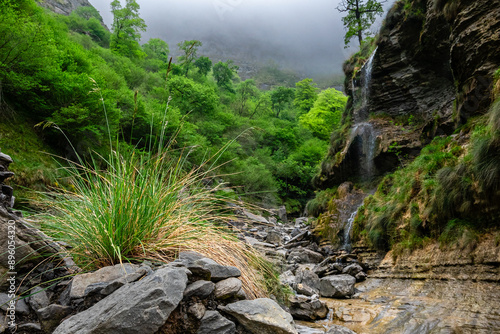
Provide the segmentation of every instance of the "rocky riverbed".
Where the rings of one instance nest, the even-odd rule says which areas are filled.
[[[18,213],[12,211],[13,189],[3,184],[4,180],[13,175],[8,169],[12,159],[4,154],[0,154],[1,185],[0,228],[6,230],[8,225],[15,223],[17,254],[26,255],[23,264],[17,267],[15,302],[17,333],[35,334],[48,333],[135,333],[140,330],[143,334],[182,333],[294,333],[303,334],[402,333],[406,334],[435,333],[500,333],[500,253],[498,243],[492,235],[470,249],[443,250],[435,245],[398,258],[390,253],[383,256],[357,244],[350,253],[335,249],[316,238],[307,218],[287,219],[284,207],[263,217],[239,208],[234,209],[238,218],[228,224],[240,239],[258,250],[279,267],[281,283],[289,286],[293,292],[286,305],[279,305],[273,297],[249,300],[243,291],[239,268],[224,266],[197,253],[183,252],[176,261],[163,264],[147,262],[106,267],[94,272],[74,275],[80,270],[67,255],[63,245],[51,241]],[[0,325],[0,333],[9,332],[8,320],[10,300],[8,283],[4,278],[0,295],[1,313],[4,320]],[[8,257],[6,252],[0,258],[0,268],[4,274],[8,271]],[[8,238],[3,238],[0,242],[6,250]],[[42,254],[51,256],[51,261],[42,260]]]

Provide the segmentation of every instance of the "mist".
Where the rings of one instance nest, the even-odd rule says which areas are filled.
[[[151,38],[161,38],[169,44],[172,56],[177,56],[177,43],[186,40],[198,39],[204,43],[198,55],[207,55],[215,61],[232,59],[243,68],[273,62],[286,69],[292,69],[305,77],[321,77],[342,73],[342,62],[358,49],[354,39],[349,49],[344,48],[344,30],[341,19],[343,15],[336,10],[341,0],[170,0],[162,1],[156,0],[136,0],[141,7],[140,14],[148,26],[147,31],[142,34],[142,43],[147,42]],[[111,0],[89,0],[99,10],[106,24],[111,28],[112,18],[110,11]],[[372,27],[373,34],[380,28],[382,17]],[[387,10],[396,0],[390,0],[383,6]]]

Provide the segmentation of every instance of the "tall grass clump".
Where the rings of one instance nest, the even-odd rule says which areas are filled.
[[[189,151],[185,150],[173,150],[172,139],[168,145],[163,143],[164,133],[161,133],[159,142],[155,144],[150,143],[148,152],[120,144],[113,145],[110,138],[110,147],[115,147],[106,158],[95,153],[89,162],[69,163],[70,187],[52,192],[46,196],[45,204],[51,208],[51,213],[44,217],[43,229],[55,239],[67,243],[75,262],[86,271],[125,262],[138,262],[145,259],[164,262],[172,261],[181,251],[196,251],[224,265],[236,266],[241,270],[244,290],[250,298],[265,296],[265,292],[276,288],[278,281],[272,266],[253,249],[241,242],[225,228],[227,221],[232,218],[228,199],[217,195],[220,186],[207,187],[207,182],[217,176],[217,165],[221,152],[197,166],[188,168]]]
[[[211,258],[224,265],[232,265],[241,269],[247,294],[254,297],[263,295],[266,288],[258,269],[269,266],[257,253],[241,242],[223,227],[223,223],[231,218],[228,211],[227,200],[216,195],[218,187],[209,188],[204,185],[215,169],[207,164],[185,171],[188,154],[173,154],[169,149],[158,153],[138,152],[132,149],[122,149],[111,153],[108,159],[97,157],[89,165],[73,164],[68,168],[74,190],[62,190],[51,193],[46,203],[52,208],[52,214],[45,217],[44,230],[56,239],[67,243],[77,264],[89,270],[119,263],[140,261],[146,259],[166,262],[173,260],[180,251],[195,251]]]

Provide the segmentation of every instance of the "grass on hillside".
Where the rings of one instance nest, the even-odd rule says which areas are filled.
[[[7,181],[9,185],[13,186],[16,197],[16,209],[29,207],[29,202],[36,194],[32,191],[45,191],[48,186],[55,186],[56,180],[64,175],[63,171],[59,169],[59,165],[50,154],[54,152],[40,140],[33,127],[29,125],[30,123],[19,115],[12,117],[4,118],[4,121],[0,122],[0,148],[4,154],[10,155],[15,162],[8,167],[16,175]]]
[[[407,166],[385,177],[380,184],[375,194],[367,198],[355,222],[354,229],[355,238],[359,239],[365,237],[375,247],[381,249],[410,250],[421,247],[430,240],[439,240],[442,245],[458,243],[465,247],[474,244],[481,231],[498,228],[499,211],[497,205],[500,195],[500,100],[492,105],[489,115],[471,120],[464,130],[470,129],[469,145],[464,145],[463,139],[450,137],[437,138],[421,152],[420,156]]]

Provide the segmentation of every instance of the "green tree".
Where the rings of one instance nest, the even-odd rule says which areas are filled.
[[[308,78],[296,83],[296,87],[294,103],[295,107],[299,109],[303,113],[307,113],[313,106],[318,96],[316,85],[312,79]]]
[[[139,11],[140,7],[135,0],[126,0],[126,4],[123,9],[119,0],[114,0],[111,4],[111,10],[114,16],[114,20],[112,26],[113,33],[111,37],[110,47],[113,51],[126,56],[134,58],[143,58],[145,55],[140,46],[139,41],[141,37],[140,31],[145,31],[147,26],[144,21],[139,15]]]
[[[343,93],[331,88],[320,93],[317,100],[314,104],[313,108],[307,113],[300,117],[300,124],[311,131],[315,137],[323,140],[327,140],[334,129],[340,126],[342,114],[348,98]]]
[[[381,16],[384,11],[382,5],[387,0],[342,0],[341,4],[337,8],[338,12],[347,13],[345,17],[342,18],[343,24],[347,31],[344,40],[346,48],[352,38],[357,37],[361,46],[363,40],[363,36],[375,21],[376,16]]]
[[[198,48],[202,46],[202,42],[197,40],[185,40],[185,41],[178,43],[179,50],[184,53],[178,59],[184,69],[185,75],[186,77],[193,61],[196,60]]]
[[[232,81],[234,74],[239,68],[239,67],[232,64],[234,63],[230,60],[226,62],[219,62],[213,66],[213,74],[218,86],[227,90],[234,93],[234,89],[232,87]]]
[[[276,114],[276,117],[279,117],[280,112],[282,111],[284,107],[294,99],[294,90],[291,88],[283,87],[281,86],[274,90],[271,94],[272,107]]]
[[[199,72],[202,76],[206,77],[212,68],[212,61],[207,57],[203,56],[199,58],[194,62],[194,66],[198,68]]]
[[[143,45],[143,49],[149,59],[158,59],[165,63],[169,63],[169,52],[170,52],[168,44],[164,41],[158,38],[151,38],[148,42]]]
[[[245,111],[248,111],[248,100],[251,98],[257,97],[259,93],[254,81],[255,80],[249,79],[239,84],[236,90],[238,97],[238,112],[241,117]]]

